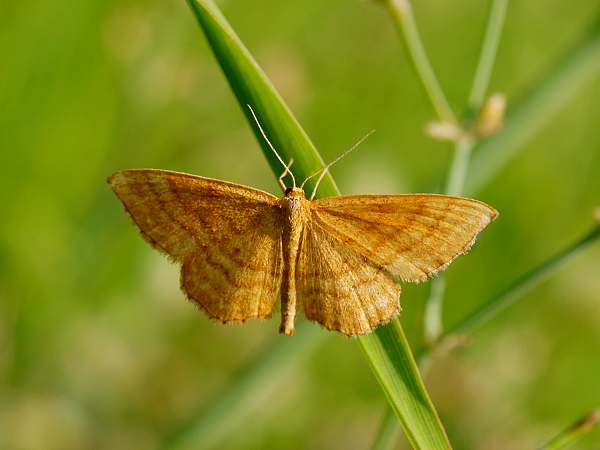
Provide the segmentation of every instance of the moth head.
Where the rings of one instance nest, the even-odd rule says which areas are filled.
[[[304,191],[302,188],[294,187],[287,187],[285,191],[285,197],[290,198],[304,198],[305,196]]]

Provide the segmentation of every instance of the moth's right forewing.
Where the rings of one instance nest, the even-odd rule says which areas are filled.
[[[174,172],[149,169],[118,171],[108,181],[146,240],[178,262],[183,262],[181,284],[185,293],[213,318],[223,321],[243,321],[250,317],[265,317],[271,314],[280,284],[282,268],[281,243],[281,212],[277,197],[245,186]]]
[[[297,287],[298,297],[307,319],[317,322],[328,329],[339,331],[349,336],[366,334],[372,331],[379,325],[388,322],[398,315],[400,308],[399,299],[401,289],[387,271],[370,261],[313,221],[309,221],[304,227],[297,265]]]
[[[334,197],[315,201],[312,205],[313,219],[332,234],[359,253],[405,281],[423,281],[446,267],[458,256],[466,252],[472,245],[478,233],[497,216],[496,210],[481,202],[463,198],[438,195],[409,195],[387,196],[365,195],[360,196]]]
[[[244,234],[257,215],[273,216],[277,208],[278,198],[270,194],[240,185],[204,178],[182,173],[151,169],[137,169],[118,172],[109,177],[108,182],[147,241],[176,260],[181,261],[200,246],[216,243]]]

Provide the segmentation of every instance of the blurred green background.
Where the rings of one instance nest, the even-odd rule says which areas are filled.
[[[178,269],[142,241],[105,182],[106,176],[119,169],[142,167],[173,169],[246,184],[278,193],[276,182],[184,0],[52,2],[0,2],[0,448],[12,450],[159,449],[164,436],[209,406],[269,343],[279,340],[277,320],[225,327],[211,322],[185,301],[178,288]],[[227,0],[219,5],[291,107],[327,161],[333,158],[372,127],[378,132],[332,171],[343,193],[440,192],[451,156],[449,146],[426,137],[422,128],[434,116],[387,15],[372,2],[340,0],[291,2]],[[426,381],[456,449],[531,449],[600,403],[600,245],[595,244],[550,280],[474,335],[469,347],[436,363]],[[520,274],[572,242],[592,226],[591,209],[600,203],[600,81],[597,77],[477,196],[500,210],[500,219],[485,231],[470,256],[459,259],[449,270],[445,322],[454,323]],[[330,333],[308,360],[219,448],[230,449],[361,449],[370,446],[386,403],[356,342]],[[584,33],[598,14],[597,0],[528,0],[511,2],[491,88],[507,94],[510,103],[537,82]],[[427,49],[453,107],[463,110],[479,52],[489,4],[478,0],[415,1],[416,14]],[[429,285],[403,286],[403,323],[416,347],[421,342],[423,307]],[[590,434],[577,448],[600,449],[600,432]]]

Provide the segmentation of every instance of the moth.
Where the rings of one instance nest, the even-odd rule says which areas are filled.
[[[281,198],[247,186],[172,171],[149,169],[125,170],[114,174],[107,180],[147,242],[182,265],[180,281],[182,291],[210,317],[223,322],[241,323],[250,318],[269,318],[281,294],[281,334],[293,335],[296,313],[301,308],[306,318],[349,336],[366,334],[397,316],[400,311],[400,285],[395,281],[421,282],[438,273],[472,246],[476,237],[497,215],[496,210],[479,201],[450,196],[426,194],[404,195],[358,195],[333,197],[313,200],[318,185],[331,163],[323,169],[311,196],[307,200],[302,186],[298,188],[287,164],[279,180],[285,195]],[[282,180],[289,173],[292,177],[293,187],[286,187]]]

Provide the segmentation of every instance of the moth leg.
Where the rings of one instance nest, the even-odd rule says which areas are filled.
[[[293,157],[286,166],[284,171],[278,179],[278,182],[280,186],[285,193],[286,189],[286,186],[284,182],[283,183],[283,178],[290,172],[289,168],[290,169],[294,161]]]

